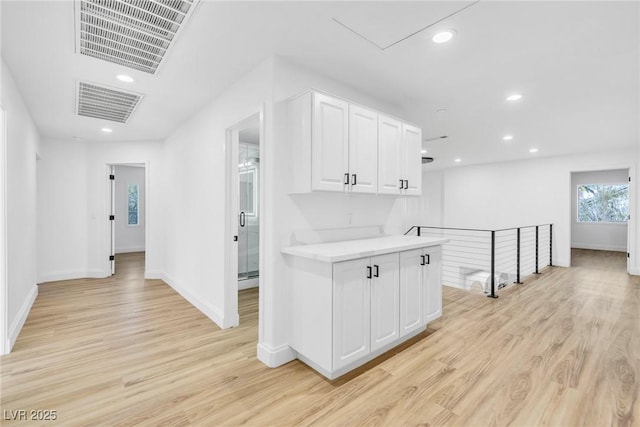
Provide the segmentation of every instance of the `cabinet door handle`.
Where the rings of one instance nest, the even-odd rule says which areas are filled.
[[[367,268],[367,276],[365,276],[369,279],[373,278],[372,277],[372,267],[370,266],[365,267]]]
[[[426,254],[426,264],[429,265],[430,263],[430,255],[428,254]]]
[[[239,224],[241,228],[245,226],[245,212],[240,212]]]
[[[420,265],[424,266],[426,264],[425,259],[425,255],[421,255],[420,258],[421,256],[421,260]]]
[[[408,180],[404,180],[405,184],[404,189],[408,189]]]
[[[403,189],[404,188],[403,185],[404,181],[401,179],[399,180],[400,184],[399,189]]]
[[[352,174],[352,181],[351,185],[356,185],[357,183],[357,178],[356,174]]]
[[[349,175],[350,174],[346,173],[344,175],[344,185],[349,185]]]
[[[379,267],[378,265],[374,265],[375,272],[373,276],[374,277],[379,277]]]

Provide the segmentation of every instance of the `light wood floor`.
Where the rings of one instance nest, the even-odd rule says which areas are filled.
[[[583,426],[640,426],[640,281],[624,273],[624,254],[576,250],[573,268],[554,268],[521,286],[515,285],[503,291],[497,300],[446,288],[444,292],[444,317],[430,326],[428,331],[399,350],[331,383],[298,361],[271,370],[255,358],[257,337],[257,290],[242,291],[240,295],[241,327],[222,331],[159,280],[142,280],[142,253],[118,257],[118,273],[114,278],[70,281],[44,284],[12,354],[1,357],[1,409],[57,409],[58,423],[66,425],[306,425],[328,425]]]

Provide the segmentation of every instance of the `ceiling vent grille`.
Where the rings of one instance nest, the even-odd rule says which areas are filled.
[[[167,51],[193,10],[197,0],[76,0],[77,53],[89,56],[152,74],[155,74]]]
[[[126,123],[142,99],[142,95],[121,90],[84,82],[78,82],[77,91],[77,100],[76,111],[77,115],[107,120],[122,123]]]

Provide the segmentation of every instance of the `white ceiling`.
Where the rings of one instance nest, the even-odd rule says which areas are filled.
[[[439,22],[442,18],[472,2],[215,2],[202,0],[154,76],[74,53],[74,5],[72,1],[2,1],[2,56],[16,80],[42,135],[57,138],[81,137],[87,140],[144,140],[162,139],[221,91],[268,56],[276,54],[333,77],[388,102],[404,107],[406,118],[423,126],[425,139],[447,134],[450,138],[423,144],[436,161],[427,167],[448,167],[457,156],[468,164],[637,146],[639,138],[640,46],[638,1],[500,2],[481,1]],[[75,80],[91,81],[146,94],[128,124],[113,123],[74,115]],[[454,28],[457,36],[447,44],[432,44],[431,36],[441,28]],[[426,30],[383,50],[333,20],[336,19],[383,47],[427,26]],[[524,98],[519,103],[506,103],[505,96],[514,91],[523,92]],[[136,78],[135,84],[123,84],[114,78],[123,72]],[[115,131],[105,136],[100,129],[108,125]],[[507,132],[515,137],[510,143],[501,140]],[[540,150],[534,156],[528,152],[533,146]]]

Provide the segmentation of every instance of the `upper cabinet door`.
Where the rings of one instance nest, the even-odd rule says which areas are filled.
[[[378,174],[377,170],[378,150],[378,117],[377,113],[362,107],[354,105],[350,105],[349,110],[349,157],[350,191],[361,193],[377,193],[377,178]]]
[[[312,180],[312,190],[337,191],[343,191],[347,188],[346,183],[346,174],[348,174],[348,102],[318,93],[314,93],[313,98],[312,139],[312,162],[311,166]]]
[[[378,115],[378,193],[385,194],[400,194],[403,185],[402,181],[401,168],[402,159],[401,155],[402,135],[402,122],[382,115]]]
[[[402,124],[402,172],[405,182],[403,194],[410,195],[421,195],[422,189],[422,162],[421,157],[422,137],[422,133],[421,129],[407,124]]]

